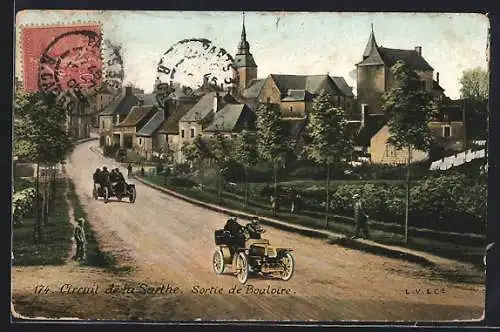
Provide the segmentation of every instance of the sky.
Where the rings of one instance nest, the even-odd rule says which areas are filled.
[[[343,76],[356,92],[355,64],[360,62],[371,31],[372,24],[378,45],[390,48],[411,49],[421,45],[423,56],[440,76],[440,84],[451,99],[459,98],[459,80],[464,70],[480,67],[487,69],[486,47],[489,22],[485,15],[461,13],[405,13],[265,12],[245,12],[245,21],[247,40],[258,68],[258,78],[264,78],[270,74],[329,74],[333,76]],[[121,46],[125,70],[124,82],[132,84],[148,92],[152,91],[157,72],[158,62],[169,48],[181,40],[191,38],[205,38],[234,55],[237,49],[242,29],[242,12],[124,11],[29,10],[18,13],[16,20],[16,75],[22,77],[19,43],[19,27],[26,25],[99,22],[103,25],[104,37]]]

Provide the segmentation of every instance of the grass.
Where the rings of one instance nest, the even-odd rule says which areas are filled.
[[[208,203],[220,205],[224,207],[265,217],[272,217],[272,212],[266,203],[249,200],[248,207],[245,207],[240,197],[231,193],[222,192],[221,201],[217,196],[216,190],[210,188],[200,191],[189,188],[172,186],[165,183],[165,178],[162,176],[147,176],[146,179],[153,183],[175,191],[186,196]],[[482,267],[482,260],[484,252],[484,245],[464,245],[442,241],[437,238],[433,238],[413,236],[410,231],[411,241],[406,247],[440,256],[470,263]],[[344,234],[348,236],[353,234],[354,230],[354,222],[348,218],[332,215],[329,220],[329,224],[326,228],[324,216],[310,212],[308,214],[296,215],[291,215],[286,211],[280,211],[276,219],[317,229],[327,229],[333,232]],[[383,244],[390,245],[404,246],[404,236],[402,232],[393,232],[373,227],[370,231],[372,240]]]
[[[40,244],[35,244],[33,238],[34,227],[36,221],[34,216],[23,220],[23,224],[13,229],[13,248],[15,258],[13,264],[17,266],[44,265],[60,265],[64,264],[68,257],[69,251],[71,247],[71,238],[73,234],[73,228],[69,221],[69,207],[64,197],[67,179],[59,178],[56,183],[56,193],[53,211],[49,216],[49,221],[48,225],[42,225],[42,240]],[[20,180],[16,179],[15,185],[23,186],[29,182],[29,180]]]
[[[91,225],[91,220],[88,219],[76,193],[75,187],[72,181],[69,179],[69,188],[68,197],[74,209],[74,219],[76,220],[82,216],[87,222],[83,224],[87,242],[86,245],[86,260],[83,265],[106,268],[113,270],[117,269],[116,258],[112,254],[101,251],[94,231]]]

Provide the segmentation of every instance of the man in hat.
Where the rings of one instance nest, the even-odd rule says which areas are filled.
[[[86,258],[86,239],[85,235],[84,226],[85,219],[81,217],[77,219],[77,225],[75,226],[74,235],[77,247],[76,248],[76,253],[74,259],[84,261]]]
[[[354,201],[354,217],[356,225],[355,234],[352,238],[354,239],[360,237],[360,232],[363,231],[365,238],[370,239],[368,227],[368,216],[364,208],[361,198],[359,194],[356,194],[352,197]]]

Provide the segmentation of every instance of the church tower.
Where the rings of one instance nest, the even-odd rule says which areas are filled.
[[[250,46],[246,39],[245,21],[244,12],[243,14],[243,23],[241,35],[241,39],[239,43],[237,52],[234,59],[234,67],[238,74],[239,78],[238,87],[238,92],[240,93],[246,89],[249,85],[252,80],[257,78],[257,66],[251,53],[250,52]]]

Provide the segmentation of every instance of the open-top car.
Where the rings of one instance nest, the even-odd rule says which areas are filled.
[[[276,277],[276,276],[286,281],[293,276],[295,264],[290,248],[277,248],[271,245],[267,239],[261,238],[261,234],[266,231],[255,220],[245,226],[241,226],[236,222],[236,218],[230,218],[224,228],[215,231],[215,242],[217,248],[213,255],[213,268],[216,274],[222,274],[229,264],[236,274],[239,283],[245,284],[250,275],[258,275]]]
[[[126,188],[120,188],[120,183],[113,183],[107,186],[104,186],[99,183],[94,183],[93,194],[94,199],[103,198],[105,203],[107,203],[111,197],[115,197],[119,200],[125,197],[129,198],[129,202],[134,203],[136,199],[136,191],[135,184],[129,183],[124,182],[122,185]]]

